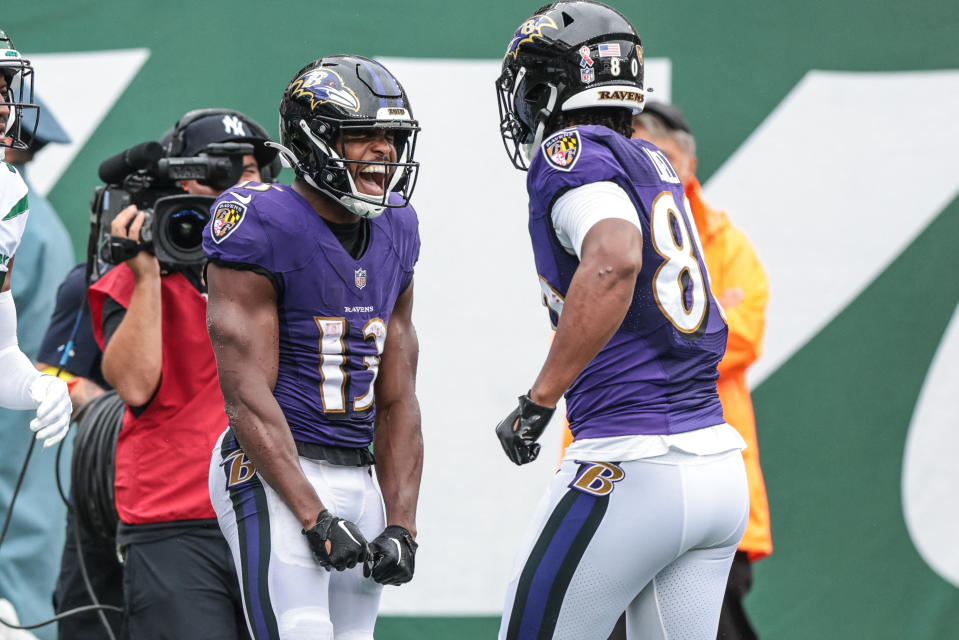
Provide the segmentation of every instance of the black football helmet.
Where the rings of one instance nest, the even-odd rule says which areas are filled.
[[[414,188],[419,164],[413,160],[419,124],[413,117],[406,93],[394,76],[378,62],[356,55],[337,55],[318,59],[300,70],[284,92],[279,109],[281,154],[303,180],[336,200],[351,212],[362,217],[376,218],[388,207],[401,207],[407,204]],[[388,129],[394,133],[393,143],[396,150],[396,162],[344,160],[341,135],[346,131],[372,128]],[[370,195],[359,191],[348,168],[350,163],[364,165],[387,175],[383,195]]]
[[[511,161],[518,169],[526,170],[534,151],[542,141],[545,133],[553,129],[561,112],[594,107],[630,108],[635,114],[642,110],[645,98],[642,42],[634,27],[621,13],[602,3],[585,0],[571,0],[545,5],[519,27],[509,42],[496,88],[499,103],[501,136]]]
[[[34,137],[39,117],[32,117],[33,126],[27,130],[23,129],[24,117],[26,110],[34,110],[34,116],[39,116],[39,106],[33,103],[33,69],[29,61],[21,56],[20,52],[15,49],[10,39],[4,31],[0,28],[0,72],[6,80],[7,91],[0,93],[0,107],[7,107],[9,112],[4,121],[0,121],[0,136],[6,136],[12,139],[10,143],[0,142],[0,147],[9,147],[19,149],[28,149],[27,141]]]

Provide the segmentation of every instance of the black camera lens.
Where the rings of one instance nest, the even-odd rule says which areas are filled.
[[[210,219],[209,208],[214,202],[215,198],[208,196],[182,194],[163,196],[155,201],[153,227],[155,231],[153,242],[154,253],[162,265],[188,265],[201,264],[206,260],[202,247],[204,228]]]
[[[185,208],[173,213],[168,220],[168,236],[174,246],[183,251],[190,251],[200,246],[202,242],[202,232],[209,218],[209,213],[205,211],[200,211],[190,208]]]

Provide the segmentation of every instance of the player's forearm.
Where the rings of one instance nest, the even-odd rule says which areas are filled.
[[[423,464],[423,445],[420,410],[417,399],[415,395],[387,406],[378,406],[374,437],[374,453],[377,459],[376,470],[385,505],[388,525],[399,525],[405,527],[415,538],[416,534],[416,511]]]
[[[0,407],[23,410],[35,408],[36,404],[29,395],[30,384],[40,375],[35,369],[27,356],[20,350],[17,338],[17,319],[15,303],[11,292],[3,290],[0,294],[0,370],[5,378],[0,386]]]
[[[113,386],[124,403],[131,406],[142,406],[148,403],[159,385],[162,367],[161,283],[160,277],[137,280],[129,305],[123,318],[104,350],[102,368],[104,377]]]
[[[612,264],[600,257],[584,260],[576,271],[569,287],[555,337],[544,365],[530,391],[530,398],[538,404],[552,408],[580,373],[608,342],[620,326],[631,303],[638,270],[638,266],[625,263]]]
[[[226,410],[230,424],[244,452],[261,476],[281,497],[305,528],[311,527],[324,507],[315,490],[303,473],[293,438],[285,417],[265,381],[249,380],[238,371],[235,376],[221,369],[220,378],[226,403]]]

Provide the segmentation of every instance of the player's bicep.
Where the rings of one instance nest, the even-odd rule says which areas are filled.
[[[228,268],[211,263],[207,268],[208,290],[207,323],[225,396],[246,379],[265,380],[271,388],[275,384],[278,364],[278,344],[279,326],[275,289],[270,279],[258,272]]]
[[[398,298],[390,318],[380,369],[375,385],[375,395],[378,406],[390,405],[395,402],[410,398],[415,394],[415,379],[418,361],[419,343],[412,321],[413,291],[413,281]]]
[[[631,222],[618,218],[605,218],[592,225],[586,233],[582,243],[581,263],[599,263],[602,268],[610,270],[614,273],[624,271],[637,274],[642,264],[642,249],[643,237],[641,231]]]

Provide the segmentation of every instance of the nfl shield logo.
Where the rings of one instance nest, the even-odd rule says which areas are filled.
[[[354,281],[355,285],[358,289],[362,289],[367,285],[366,269],[359,268],[355,270],[355,274]]]

